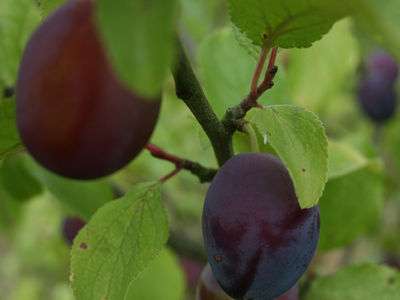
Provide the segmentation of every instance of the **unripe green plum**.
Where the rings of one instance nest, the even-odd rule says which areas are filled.
[[[90,0],[70,0],[47,19],[33,34],[25,50],[20,68],[16,91],[17,111],[17,124],[21,138],[30,154],[41,164],[48,169],[61,175],[77,179],[92,179],[108,175],[118,170],[130,162],[146,145],[154,129],[160,109],[160,99],[146,99],[127,88],[118,78],[111,65],[96,26],[94,12],[94,2]]]

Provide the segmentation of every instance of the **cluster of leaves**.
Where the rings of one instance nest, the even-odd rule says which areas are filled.
[[[228,6],[233,26],[221,28],[204,38],[205,33],[198,33],[201,44],[197,53],[198,73],[209,101],[219,117],[248,94],[249,84],[256,62],[254,58],[260,47],[300,48],[309,47],[331,30],[327,36],[308,50],[299,49],[282,52],[282,57],[289,56],[289,68],[283,58],[278,64],[281,69],[276,79],[277,86],[261,98],[259,102],[268,103],[267,109],[251,111],[247,116],[261,151],[277,154],[286,165],[293,180],[300,205],[304,208],[320,204],[322,217],[320,253],[349,245],[360,236],[376,231],[383,211],[386,182],[400,177],[398,118],[385,131],[383,147],[393,162],[394,175],[384,173],[380,159],[368,141],[371,129],[361,118],[356,122],[346,120],[357,112],[351,103],[351,79],[356,77],[356,69],[361,52],[351,32],[350,21],[364,39],[377,42],[400,60],[400,37],[397,30],[399,10],[395,0],[383,3],[373,0],[329,1],[228,0]],[[72,250],[71,279],[76,299],[180,299],[183,295],[183,282],[173,254],[165,249],[169,228],[158,182],[131,186],[132,180],[122,173],[111,179],[83,183],[59,177],[44,170],[24,154],[15,126],[15,99],[0,99],[0,228],[15,222],[22,209],[21,203],[45,192],[47,196],[57,198],[67,211],[80,216],[89,222],[76,239]],[[97,10],[99,25],[116,70],[127,85],[147,95],[155,95],[164,89],[165,107],[154,140],[174,151],[193,158],[196,153],[206,164],[212,164],[210,145],[192,118],[187,118],[176,125],[171,124],[170,119],[179,110],[186,114],[188,110],[173,96],[173,90],[166,80],[173,61],[179,2],[175,0],[142,1],[114,0],[98,0]],[[28,37],[41,20],[64,1],[58,0],[2,0],[0,6],[0,90],[14,84],[22,51]],[[395,299],[400,294],[399,275],[390,269],[372,264],[345,268],[334,275],[317,279],[305,295],[305,299]],[[195,183],[174,182],[165,187],[165,194],[176,197],[181,206],[174,209],[191,213],[197,218],[201,203]],[[235,132],[235,149],[239,152],[252,150],[247,136]],[[116,181],[129,187],[129,193],[115,201],[110,183]],[[182,125],[193,128],[191,135],[180,133],[179,139],[188,141],[177,146],[176,137]],[[145,178],[153,178],[165,170],[165,165],[154,167]],[[146,169],[147,156],[134,163],[133,169]],[[197,5],[194,1],[182,1],[183,14]],[[154,289],[148,286],[158,277],[164,288]],[[199,149],[193,149],[191,141],[197,137],[192,132],[199,132]],[[160,277],[166,267],[174,276]],[[179,196],[182,186],[193,191]],[[327,133],[319,118],[307,109],[317,113],[327,126]],[[184,26],[194,18],[181,19]],[[336,21],[351,15],[351,20]],[[392,195],[399,192],[391,185]],[[176,226],[172,217],[170,228]],[[163,296],[153,294],[163,290]]]

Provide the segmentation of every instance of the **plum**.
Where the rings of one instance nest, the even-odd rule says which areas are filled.
[[[196,300],[231,300],[232,298],[227,295],[222,289],[216,280],[212,272],[209,263],[204,268],[199,279],[196,296]]]
[[[390,119],[395,114],[397,107],[397,97],[395,83],[399,73],[398,65],[394,59],[387,53],[381,51],[374,53],[368,58],[359,83],[358,92],[358,101],[364,113],[375,123],[380,124]]]
[[[293,287],[306,270],[314,255],[319,240],[319,207],[315,206],[308,209],[301,209],[296,196],[292,181],[287,170],[280,160],[271,155],[254,153],[247,153],[234,156],[223,165],[212,182],[207,193],[203,213],[203,235],[209,263],[216,279],[227,294],[236,299],[255,300],[275,299]]]
[[[381,75],[376,73],[365,77],[360,83],[358,92],[358,96],[361,107],[368,117],[377,123],[381,123],[391,118],[395,113],[397,105],[396,100],[397,96],[394,88],[390,82],[385,78]]]
[[[196,300],[232,300],[232,298],[227,295],[222,289],[219,284],[216,280],[212,272],[211,268],[208,263],[204,268],[199,279],[196,296]],[[281,296],[274,300],[299,300],[299,288],[297,284],[291,288],[291,289]]]
[[[395,59],[391,55],[384,51],[375,51],[368,59],[367,64],[367,68],[368,72],[372,73],[379,73],[388,80],[392,82],[396,80],[399,74],[399,68],[397,63]]]
[[[96,27],[93,0],[70,0],[49,17],[44,22],[33,34],[26,47],[20,67],[16,90],[17,112],[17,124],[21,138],[30,154],[47,169],[64,176],[77,179],[93,179],[108,175],[127,165],[146,145],[154,129],[160,109],[160,97],[148,99],[137,94],[126,87],[118,78],[112,67]]]

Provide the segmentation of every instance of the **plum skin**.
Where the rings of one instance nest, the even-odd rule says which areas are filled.
[[[219,171],[211,184],[206,197],[203,213],[203,236],[209,262],[215,277],[225,292],[235,299],[262,300],[277,298],[293,287],[306,270],[315,253],[319,237],[319,207],[315,206],[309,209],[302,210],[299,205],[291,179],[286,168],[277,158],[265,154],[248,153],[237,155],[227,161]]]
[[[68,217],[63,221],[62,228],[62,233],[64,238],[68,245],[72,245],[75,238],[83,227],[86,225],[86,222],[82,219],[78,217]]]
[[[397,106],[396,100],[397,96],[394,86],[389,82],[380,74],[375,73],[367,76],[361,81],[358,92],[358,96],[361,107],[366,114],[373,120],[378,123],[381,123],[391,118],[395,114]]]
[[[399,68],[395,60],[387,53],[383,51],[379,51],[372,54],[367,60],[358,87],[358,101],[364,113],[374,122],[378,124],[383,123],[393,117],[397,109],[397,97],[395,84],[399,74]]]
[[[17,124],[21,138],[30,154],[43,166],[60,175],[77,179],[92,179],[109,175],[129,163],[146,145],[154,129],[160,109],[160,97],[153,99],[147,99],[133,93],[120,82],[113,70],[96,29],[94,18],[94,3],[90,0],[71,0],[56,11],[34,32],[25,50],[19,72],[16,90],[17,112]]]
[[[395,59],[389,54],[384,51],[376,51],[368,58],[367,65],[367,69],[369,72],[378,73],[382,76],[389,82],[394,82],[397,78],[399,74],[399,68]]]
[[[208,263],[204,268],[200,276],[196,292],[196,300],[232,300],[222,289],[216,280],[212,272],[211,268]]]
[[[208,263],[204,268],[199,279],[198,285],[196,293],[196,300],[232,300],[232,298],[227,295],[222,289],[219,284],[216,280],[212,272],[211,268]],[[294,286],[284,294],[274,300],[299,300],[299,288],[297,284]]]

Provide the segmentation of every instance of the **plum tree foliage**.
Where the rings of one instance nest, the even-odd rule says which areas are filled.
[[[153,284],[147,277],[137,280],[165,248],[169,231],[167,214],[161,201],[161,185],[182,171],[189,171],[203,183],[210,183],[203,206],[201,222],[204,248],[178,234],[172,235],[168,243],[180,254],[190,252],[200,258],[199,270],[207,263],[197,283],[196,300],[295,300],[316,294],[313,284],[317,268],[306,273],[317,250],[320,234],[320,199],[330,199],[329,207],[333,207],[334,197],[349,198],[341,203],[353,208],[364,204],[366,213],[372,209],[346,180],[356,171],[359,185],[379,184],[374,195],[374,215],[383,202],[380,198],[382,170],[379,159],[366,157],[339,141],[328,141],[328,135],[345,141],[350,139],[340,123],[327,130],[317,115],[305,108],[282,102],[299,95],[285,90],[298,84],[303,104],[312,89],[321,89],[315,95],[327,95],[348,84],[340,82],[331,89],[308,81],[308,75],[296,81],[310,61],[300,62],[304,50],[291,57],[291,48],[308,48],[326,35],[338,20],[349,16],[371,42],[379,34],[386,50],[374,52],[364,61],[357,88],[350,91],[365,114],[378,125],[394,118],[397,107],[397,86],[399,74],[400,40],[389,41],[388,36],[396,36],[392,18],[381,19],[381,10],[370,0],[357,0],[340,3],[334,0],[228,0],[227,7],[233,29],[224,29],[205,42],[198,65],[202,78],[198,79],[192,64],[196,40],[183,28],[191,17],[176,23],[178,14],[201,6],[198,1],[181,1],[182,9],[177,9],[178,0],[40,0],[6,0],[0,3],[0,226],[22,210],[11,202],[19,199],[19,204],[48,193],[64,203],[69,212],[83,217],[66,217],[58,230],[72,250],[70,284],[77,300],[118,300],[145,293],[146,288],[136,288],[135,284]],[[166,133],[162,141],[173,140],[169,124],[183,118],[170,100],[176,95],[193,115],[207,138],[203,153],[210,144],[216,161],[212,168],[196,162],[204,157],[182,158],[155,145],[159,133],[150,141],[156,125]],[[144,148],[154,158],[171,163],[175,169],[158,180],[126,186],[144,174],[123,173],[110,177],[136,159]],[[319,64],[317,70],[329,69],[334,73],[338,61],[344,59],[334,51],[325,56],[313,57],[311,61]],[[321,205],[321,226],[324,226],[324,213],[331,224],[339,218]],[[174,119],[159,119],[162,98]],[[328,123],[342,119],[328,114],[321,106],[320,112]],[[285,87],[266,93],[282,80],[288,80]],[[373,152],[361,146],[368,142],[356,140],[361,152]],[[346,230],[346,220],[338,220],[338,230]],[[389,276],[394,283],[397,277],[386,271],[378,276]],[[39,6],[43,19],[36,29],[31,25],[40,19]],[[340,90],[337,99],[347,99],[345,91]],[[324,248],[333,245],[324,234]],[[345,76],[333,74],[331,79],[341,81]],[[346,65],[346,75],[356,63]],[[14,164],[12,159],[18,152],[20,160]],[[165,295],[182,296],[180,290]],[[360,228],[372,228],[372,224],[361,224]],[[209,10],[220,8],[214,1]],[[36,184],[34,188],[25,186],[28,181]],[[384,284],[395,286],[384,277]],[[264,107],[261,101],[271,101]],[[369,19],[374,26],[366,26]]]

